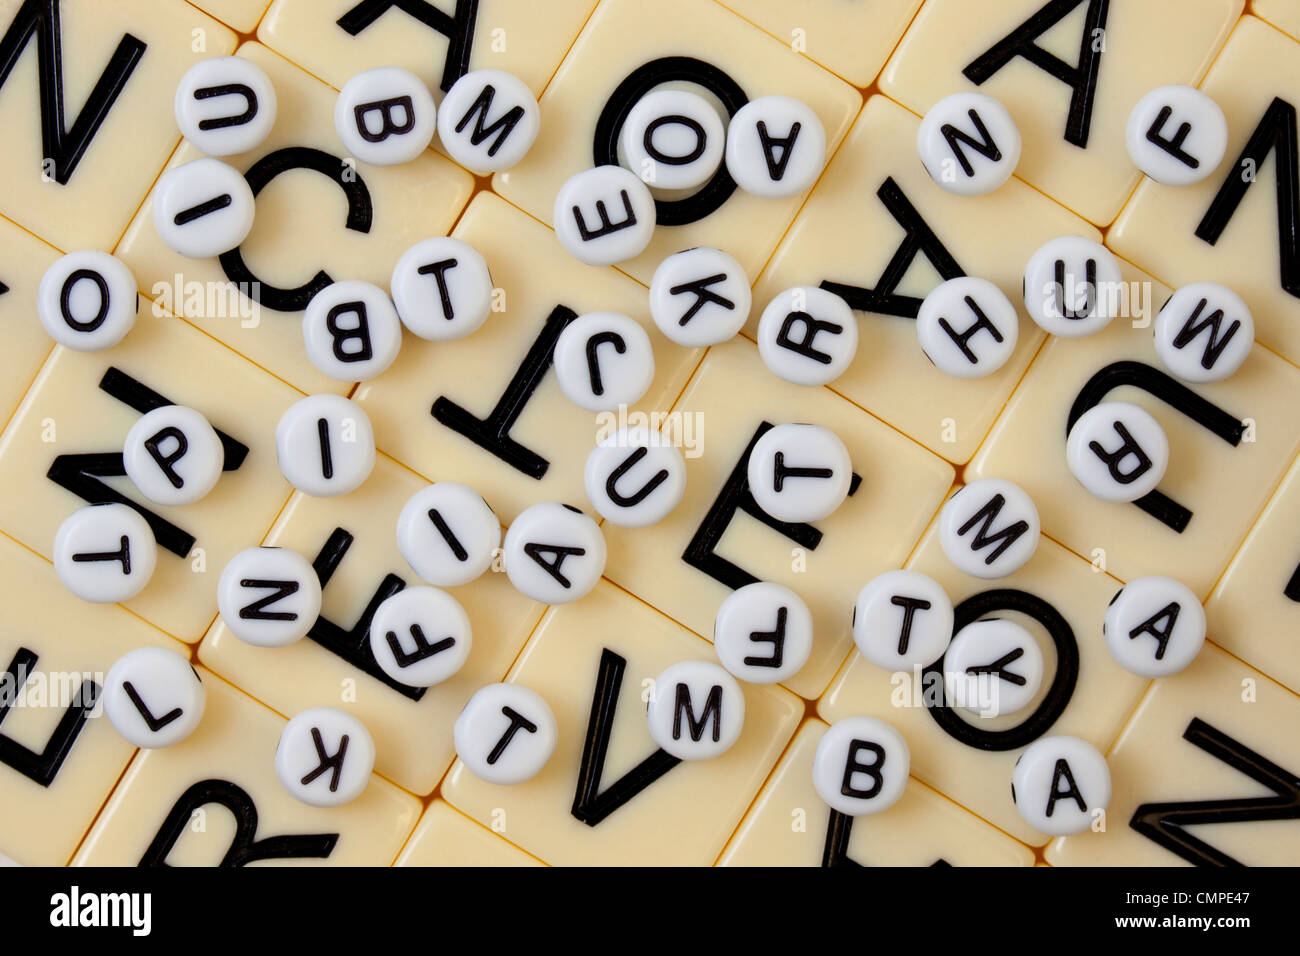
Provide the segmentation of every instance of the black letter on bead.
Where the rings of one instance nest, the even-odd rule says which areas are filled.
[[[967,113],[981,139],[977,140],[961,129],[951,124],[943,124],[939,130],[947,142],[950,149],[959,162],[963,170],[968,177],[974,176],[974,168],[962,147],[962,143],[995,163],[1002,159],[1002,153],[988,131],[977,111],[972,108]]]
[[[1160,135],[1165,124],[1172,115],[1172,107],[1166,105],[1161,108],[1145,135],[1145,139],[1192,169],[1199,168],[1199,160],[1181,148],[1192,128],[1190,123],[1184,122],[1180,124],[1173,137],[1167,139]]]
[[[490,83],[485,85],[476,100],[462,117],[455,128],[456,133],[461,133],[473,118],[474,126],[470,133],[470,142],[476,147],[495,134],[495,139],[487,150],[489,157],[494,157],[499,149],[509,137],[515,127],[525,114],[525,109],[517,104],[488,125],[485,124],[495,97],[495,89]]]

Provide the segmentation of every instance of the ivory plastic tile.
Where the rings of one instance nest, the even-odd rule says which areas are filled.
[[[775,581],[793,589],[808,603],[814,618],[814,644],[808,663],[785,685],[808,699],[819,695],[851,646],[850,615],[858,590],[874,575],[900,566],[948,490],[954,477],[952,467],[825,388],[804,388],[777,379],[762,363],[755,346],[741,338],[712,349],[668,421],[688,440],[686,493],[677,508],[657,525],[633,530],[604,525],[609,552],[605,575],[702,636],[711,637],[716,610],[732,589],[757,579]],[[752,500],[744,477],[748,450],[764,426],[801,421],[828,427],[847,444],[859,485],[832,516],[814,525],[773,526]]]
[[[975,89],[1001,100],[1017,122],[1024,143],[1016,174],[1097,225],[1112,221],[1140,176],[1124,148],[1126,120],[1140,96],[1165,84],[1195,84],[1204,73],[1242,11],[1244,0],[1145,0],[1139,3],[1113,3],[1108,0],[1016,0],[997,4],[971,3],[966,0],[931,0],[925,4],[881,75],[880,89],[921,115],[946,94]],[[1155,42],[1156,37],[1171,37],[1170,42]]]
[[[219,258],[189,259],[164,246],[152,222],[152,196],[144,203],[116,251],[136,274],[141,292],[188,319],[260,365],[307,392],[344,392],[348,386],[322,375],[308,360],[302,338],[301,313],[312,294],[331,280],[362,279],[386,287],[399,255],[420,239],[445,234],[471,195],[473,177],[432,152],[398,166],[378,167],[347,161],[332,122],[336,92],[259,44],[245,44],[239,53],[264,68],[277,89],[277,120],[266,141],[255,151],[223,159],[245,173],[258,197],[253,230],[240,248]],[[173,156],[172,166],[198,158],[201,154],[187,142]],[[248,298],[256,281],[257,302]]]
[[[1120,317],[1100,332],[1082,339],[1052,341],[1044,348],[967,471],[967,478],[1002,477],[1020,484],[1036,502],[1045,533],[1125,581],[1147,574],[1163,574],[1180,579],[1204,599],[1300,446],[1300,421],[1295,417],[1292,398],[1300,387],[1300,371],[1257,345],[1239,370],[1221,383],[1189,386],[1168,376],[1156,355],[1151,328],[1133,328],[1134,320]],[[1078,414],[1102,400],[1133,402],[1149,410],[1163,427],[1170,443],[1170,465],[1156,492],[1173,500],[1143,499],[1143,503],[1109,503],[1091,495],[1068,471],[1065,451],[1066,427],[1077,401]],[[1169,291],[1134,269],[1125,267],[1124,276],[1132,302],[1159,309]]]
[[[89,605],[68,596],[50,565],[6,537],[0,536],[0,575],[4,595],[0,644],[0,775],[0,852],[23,865],[65,865],[129,760],[134,748],[118,735],[97,704],[106,673],[119,656],[140,646],[160,646],[183,652],[182,646],[119,607]]]
[[[1206,605],[1210,639],[1290,688],[1300,693],[1300,656],[1297,652],[1297,641],[1300,637],[1300,508],[1300,462],[1299,458],[1216,586]]]
[[[523,509],[539,501],[554,500],[589,508],[582,481],[585,463],[601,424],[618,416],[587,413],[564,396],[550,367],[554,343],[562,328],[576,315],[607,310],[625,313],[649,329],[655,352],[655,379],[635,410],[668,410],[697,362],[701,352],[677,347],[662,336],[649,317],[646,290],[613,269],[586,266],[564,253],[552,231],[493,195],[480,194],[452,233],[485,255],[504,311],[489,316],[485,325],[469,337],[453,342],[429,342],[407,335],[401,354],[385,374],[360,386],[355,397],[371,417],[379,447],[426,476],[468,482],[484,495],[502,520],[508,523]]]
[[[935,865],[1028,866],[1035,860],[1032,852],[911,777],[899,803],[879,814],[854,818],[831,812],[813,787],[812,767],[817,744],[829,727],[815,718],[803,725],[718,863],[723,866],[829,866],[853,863],[865,866],[931,866]]]
[[[459,812],[441,800],[435,800],[427,809],[419,824],[394,865],[432,867],[518,867],[541,866],[540,862]]]
[[[270,4],[270,0],[190,0],[198,7],[242,33],[249,33],[257,26],[259,20]]]
[[[473,634],[469,659],[457,676],[426,690],[394,683],[374,662],[368,643],[369,619],[382,599],[405,585],[422,584],[403,559],[396,545],[396,518],[408,498],[427,483],[382,455],[360,489],[336,499],[311,498],[295,492],[265,543],[290,548],[322,568],[332,553],[338,570],[326,574],[321,617],[308,638],[284,647],[256,647],[238,640],[218,618],[199,650],[202,662],[286,716],[322,704],[351,711],[368,727],[377,744],[376,772],[417,793],[430,793],[453,759],[451,726],[468,698],[481,686],[502,679],[543,609],[511,588],[505,574],[489,572],[477,581],[451,590],[471,618]],[[244,546],[258,544],[258,538],[248,538]]]
[[[1045,851],[1052,865],[1093,865],[1169,866],[1179,864],[1277,866],[1294,865],[1300,853],[1300,740],[1293,731],[1300,719],[1300,698],[1208,643],[1194,663],[1178,675],[1156,681],[1107,757],[1113,789],[1104,832],[1057,839]]]
[[[495,191],[550,224],[555,197],[561,185],[572,175],[591,166],[614,162],[606,153],[597,163],[597,137],[622,109],[630,109],[641,93],[660,85],[699,86],[735,111],[748,99],[773,94],[789,95],[810,105],[825,127],[829,156],[838,145],[862,102],[856,90],[718,5],[687,0],[668,0],[651,4],[635,0],[603,0],[541,97],[542,131],[524,162],[494,178]],[[801,196],[778,200],[753,197],[735,188],[724,169],[696,195],[659,208],[659,225],[645,252],[619,267],[647,285],[662,258],[698,245],[718,246],[735,256],[751,277],[757,274],[798,209]],[[611,138],[600,137],[606,151]]]
[[[818,705],[819,716],[832,723],[847,716],[868,715],[887,721],[904,736],[910,749],[913,775],[1014,837],[1035,846],[1049,840],[1026,823],[1014,807],[1010,794],[1012,768],[1024,747],[1045,734],[1068,734],[1083,738],[1105,751],[1148,682],[1122,669],[1109,655],[1101,631],[1105,609],[1120,584],[1046,538],[1042,538],[1032,558],[1020,571],[999,580],[979,580],[956,570],[940,548],[936,524],[927,532],[908,566],[938,580],[958,607],[956,627],[994,615],[1025,625],[1041,646],[1046,666],[1043,686],[1025,710],[996,718],[969,715],[963,710],[939,705],[943,688],[941,670],[892,674],[854,653]]]
[[[273,422],[301,395],[174,316],[156,313],[144,299],[133,329],[116,348],[99,352],[80,352],[56,347],[0,439],[0,528],[48,558],[58,526],[71,512],[89,502],[125,500],[147,514],[159,543],[157,566],[149,585],[125,606],[179,639],[196,643],[216,613],[216,580],[229,557],[262,538],[291,491],[277,469]],[[223,435],[225,470],[214,489],[199,503],[183,506],[153,505],[139,494],[125,475],[120,452],[127,432],[145,411],[170,402],[198,409]]]
[[[381,66],[400,66],[417,74],[433,91],[438,101],[454,81],[469,70],[500,69],[517,76],[539,95],[595,6],[597,0],[548,0],[544,5],[533,0],[416,0],[412,3],[337,0],[277,0],[257,31],[261,41],[339,89],[355,73]]]
[[[980,379],[960,379],[941,372],[924,355],[917,340],[915,317],[921,299],[939,282],[963,273],[991,280],[1018,304],[1025,263],[1039,246],[1058,235],[1080,235],[1100,240],[1098,231],[1015,178],[990,195],[979,197],[954,196],[933,182],[916,157],[917,118],[884,96],[871,97],[846,141],[756,285],[749,334],[754,334],[763,306],[783,290],[798,285],[828,284],[859,310],[859,347],[852,365],[831,387],[953,462],[965,462],[973,454],[1045,336],[1020,308],[1019,340],[1014,354],[998,372]]]
[[[1257,19],[1248,17],[1242,19],[1201,86],[1226,113],[1229,137],[1225,161],[1213,175],[1190,187],[1171,187],[1144,180],[1108,235],[1108,245],[1167,283],[1175,286],[1200,281],[1218,281],[1230,287],[1246,301],[1255,320],[1257,340],[1300,364],[1300,210],[1295,197],[1300,185],[1300,158],[1296,150],[1297,110],[1300,106],[1300,44]]]
[[[646,721],[645,702],[658,675],[671,664],[690,659],[713,659],[711,647],[651,608],[603,582],[583,600],[550,610],[511,672],[509,680],[538,692],[555,713],[559,736],[555,752],[537,777],[516,786],[501,786],[483,782],[457,760],[443,785],[442,796],[452,805],[544,861],[557,865],[712,865],[795,730],[804,708],[798,698],[776,686],[744,686],[746,712],[741,737],[724,755],[709,760],[681,763],[655,747]]]
[[[274,771],[274,755],[285,720],[208,671],[200,671],[207,691],[204,717],[197,730],[183,742],[164,749],[139,751],[72,863],[81,866],[171,865],[175,866],[270,865],[389,866],[421,815],[419,800],[374,775],[363,793],[352,802],[337,808],[314,808],[297,801],[281,784]]]
[[[37,290],[43,273],[58,256],[57,251],[11,223],[0,220],[0,281],[0,329],[4,330],[5,349],[0,352],[0,420],[8,419],[54,344],[38,321],[36,309]]]
[[[793,5],[783,0],[723,0],[724,4],[796,50],[857,86],[866,87],[873,81],[920,6],[921,0],[874,0],[870,3],[844,2],[840,0],[819,0]]]
[[[1300,39],[1300,7],[1296,6],[1291,0],[1254,0],[1252,7],[1252,12],[1295,38]]]
[[[0,1],[0,37],[19,46],[13,60],[0,66],[0,127],[6,131],[6,147],[0,154],[1,212],[66,252],[82,248],[111,249],[180,138],[173,117],[172,97],[180,77],[196,60],[232,53],[237,38],[231,31],[182,0],[123,0],[111,3],[82,0],[42,3]],[[52,106],[41,109],[48,90]]]

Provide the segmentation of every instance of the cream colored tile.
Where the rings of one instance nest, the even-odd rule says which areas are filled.
[[[270,0],[190,0],[196,6],[237,30],[243,33],[251,32],[257,25],[259,20],[270,4]]]
[[[1252,7],[1252,12],[1289,34],[1294,38],[1300,39],[1300,8],[1288,0],[1253,0]]]
[[[541,866],[540,862],[467,817],[441,800],[435,800],[427,809],[419,824],[394,865],[428,867],[520,867]]]
[[[0,220],[0,244],[6,249],[0,259],[0,325],[5,331],[5,348],[0,353],[0,417],[7,419],[36,375],[42,363],[54,344],[38,321],[36,307],[38,287],[44,272],[58,256],[57,251],[9,222]]]

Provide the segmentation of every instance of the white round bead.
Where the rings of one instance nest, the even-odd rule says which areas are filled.
[[[1104,618],[1103,629],[1108,649],[1117,662],[1128,671],[1149,678],[1169,676],[1185,669],[1195,658],[1203,646],[1207,632],[1206,614],[1197,596],[1184,584],[1168,577],[1149,576],[1131,580],[1113,598]]]
[[[361,72],[350,78],[339,93],[334,110],[334,122],[339,137],[350,156],[364,163],[381,166],[393,165],[414,160],[430,145],[436,126],[437,109],[430,91],[415,73],[398,67],[386,66]]]
[[[1032,702],[1043,684],[1044,658],[1038,643],[1026,629],[1013,621],[1002,619],[987,619],[968,624],[955,634],[944,656],[945,686],[952,695],[951,705],[961,707],[982,717],[995,717],[1020,711]]]
[[[1037,548],[1041,526],[1037,509],[1029,495],[1018,486],[1003,479],[985,478],[974,481],[960,489],[946,502],[940,513],[939,538],[942,549],[955,566],[966,574],[985,579],[999,578],[1014,573],[1027,563]]]
[[[401,346],[401,323],[394,305],[384,290],[370,283],[356,279],[331,283],[311,298],[303,314],[302,327],[308,358],[320,372],[337,380],[351,382],[368,380],[384,372],[396,358]]]
[[[1217,283],[1203,282],[1184,286],[1176,290],[1161,308],[1154,321],[1154,338],[1156,351],[1163,365],[1178,378],[1195,383],[1205,383],[1223,380],[1238,370],[1249,355],[1254,342],[1254,322],[1248,306],[1236,293]]]
[[[1193,87],[1182,85],[1169,85],[1157,88],[1143,96],[1134,107],[1127,122],[1125,142],[1129,156],[1139,169],[1158,183],[1174,186],[1184,186],[1199,182],[1214,172],[1224,158],[1228,142],[1228,127],[1223,111],[1211,97]]]
[[[874,814],[889,809],[901,798],[907,785],[910,768],[910,752],[905,740],[892,726],[875,718],[858,716],[843,719],[832,725],[819,741],[814,757],[812,777],[815,789],[830,808],[850,816]]]
[[[503,544],[503,557],[506,573],[514,587],[528,597],[546,604],[565,604],[581,598],[595,586],[604,570],[606,558],[606,545],[599,525],[580,510],[556,502],[543,502],[524,510],[508,528]]]
[[[501,543],[502,533],[499,519],[479,494],[467,486],[453,482],[437,482],[417,491],[403,506],[397,521],[397,545],[404,558],[420,578],[443,588],[465,584],[476,579],[488,570]]]
[[[350,713],[336,708],[318,707],[300,713],[289,721],[283,729],[274,759],[275,771],[285,789],[301,803],[322,808],[342,806],[361,796],[369,783],[375,760],[375,748],[373,739],[364,724]]]
[[[1104,757],[1092,744],[1073,736],[1060,735],[1041,738],[1030,745],[1017,760],[1012,773],[1012,794],[1015,805],[1022,818],[1037,830],[1053,836],[1065,836],[1089,830],[1096,816],[1109,805],[1111,793],[1110,772]]]
[[[438,111],[437,128],[440,141],[453,160],[478,175],[486,175],[511,168],[522,160],[537,138],[540,128],[540,110],[536,99],[526,84],[514,75],[500,70],[482,69],[469,72],[457,79],[443,99]]]
[[[765,198],[787,198],[803,192],[815,183],[825,164],[827,142],[823,125],[813,110],[801,101],[787,96],[771,95],[752,100],[735,113],[729,122],[726,138],[726,164],[729,173],[743,191]]]
[[[106,675],[102,700],[105,714],[118,733],[133,746],[149,749],[163,748],[184,740],[196,729],[204,713],[206,694],[202,682],[188,660],[177,652],[160,647],[142,647],[129,652],[117,660]]]
[[[700,95],[683,90],[659,89],[647,93],[631,109],[623,125],[620,138],[625,165],[649,186],[666,190],[689,190],[701,186],[714,176],[723,161],[726,130],[716,109]]]
[[[222,473],[224,462],[224,447],[218,434],[203,415],[194,409],[176,405],[168,405],[151,410],[140,417],[128,432],[124,442],[123,459],[126,475],[149,501],[164,505],[187,505],[199,501],[214,488]]]
[[[633,319],[615,312],[595,312],[583,315],[570,322],[559,335],[554,350],[553,361],[559,387],[566,397],[581,408],[594,412],[617,410],[621,406],[632,406],[643,397],[653,381],[655,368],[653,347],[646,329]]]
[[[38,288],[37,314],[45,331],[59,343],[79,351],[97,351],[119,344],[133,326],[138,308],[138,287],[134,276],[124,263],[110,254],[92,250],[83,250],[66,254],[54,261],[44,273]]]
[[[1111,322],[1122,300],[1120,289],[1122,278],[1118,259],[1102,245],[1091,239],[1075,236],[1064,236],[1050,240],[1036,250],[1026,265],[1023,281],[1024,304],[1031,319],[1047,333],[1061,337],[1082,337],[1099,331]]]
[[[810,522],[828,517],[843,503],[848,494],[852,477],[852,464],[847,447],[833,432],[821,426],[806,424],[782,424],[770,428],[754,445],[747,461],[747,477],[750,491],[761,510],[784,522]]]
[[[125,601],[138,594],[148,583],[155,569],[157,554],[156,540],[146,520],[134,509],[126,504],[110,503],[83,506],[70,514],[60,525],[53,543],[53,562],[58,577],[67,589],[83,600],[96,603],[111,603]]]
[[[639,177],[619,166],[603,165],[576,173],[563,184],[555,199],[553,217],[557,237],[564,249],[580,261],[590,265],[602,266],[613,265],[639,255],[649,243],[655,228],[657,212],[653,196]]]
[[[301,399],[286,410],[277,424],[276,439],[278,461],[281,472],[293,486],[309,496],[330,497],[346,494],[358,488],[369,475],[375,462],[375,444],[371,423],[363,408],[350,400],[334,394],[320,394]]]
[[[1127,402],[1105,401],[1082,413],[1070,430],[1067,439],[1067,461],[1069,469],[1084,488],[1102,500],[1114,502],[1131,502],[1154,490],[1166,471],[1170,456],[1168,440],[1159,422],[1143,408]]]
[[[738,679],[757,684],[772,684],[793,677],[806,662],[811,651],[813,638],[813,618],[807,605],[792,589],[770,582],[756,582],[735,590],[722,602],[715,619],[713,638],[715,650],[722,665]]]
[[[613,524],[626,527],[643,527],[654,524],[668,515],[682,499],[686,483],[686,469],[683,455],[664,434],[640,426],[620,429],[600,442],[588,456],[584,473],[585,490],[597,513]]]
[[[455,722],[453,730],[454,745],[458,757],[473,774],[491,783],[509,785],[525,782],[538,774],[552,755],[557,741],[557,727],[552,710],[542,697],[528,688],[513,684],[497,683],[480,688],[469,700]]]
[[[656,678],[647,711],[650,734],[659,747],[673,756],[686,761],[713,759],[732,747],[742,732],[745,713],[744,694],[738,682],[719,665],[708,661],[688,660],[671,665]]]
[[[433,341],[446,341],[466,337],[481,327],[491,311],[494,285],[485,258],[467,243],[451,237],[437,237],[420,241],[405,252],[395,265],[391,278],[392,299],[403,324],[418,337]]]
[[[173,102],[176,122],[183,136],[202,152],[212,156],[228,156],[253,150],[264,141],[274,126],[277,110],[277,98],[272,82],[264,70],[248,59],[236,56],[206,58],[193,66],[181,77]]]
[[[801,385],[823,385],[832,381],[845,371],[855,355],[858,342],[858,328],[852,309],[841,297],[816,287],[794,287],[779,294],[767,305],[760,319],[757,332],[760,355],[769,370],[785,380]]]
[[[1021,154],[1021,138],[1015,122],[1001,102],[987,95],[973,92],[958,92],[941,99],[927,111],[918,130],[917,147],[922,162],[932,179],[945,191],[964,196],[984,195],[1003,185],[1015,170]]]
[[[875,665],[890,671],[912,672],[915,667],[925,667],[942,657],[952,637],[954,614],[953,604],[941,585],[926,575],[910,570],[893,570],[875,577],[859,592],[853,615],[853,636],[860,653]]]
[[[429,687],[441,683],[459,672],[470,653],[472,640],[470,619],[458,601],[444,590],[426,586],[413,586],[402,590],[384,600],[376,610],[369,627],[369,645],[376,662],[384,673],[398,682],[415,687]]]
[[[730,255],[715,248],[697,247],[674,254],[664,259],[654,273],[650,287],[650,307],[652,316],[660,331],[673,342],[686,347],[703,347],[728,341],[738,333],[747,321],[752,303],[752,296],[749,280],[740,264]]]
[[[1019,320],[1015,307],[996,285],[982,278],[963,276],[943,282],[926,295],[919,309],[916,321],[916,331],[922,350],[934,365],[947,374],[962,378],[976,378],[986,376],[998,370],[1009,360],[1017,345]]]
[[[211,258],[236,248],[246,239],[254,224],[255,200],[251,187],[239,170],[219,160],[205,157],[168,169],[159,179],[153,192],[152,221],[159,236],[170,249],[188,258]]]
[[[220,615],[227,628],[239,639],[254,646],[271,647],[288,645],[305,637],[320,615],[322,596],[320,580],[311,563],[295,551],[278,547],[252,547],[239,552],[227,563],[218,582],[217,598]]]

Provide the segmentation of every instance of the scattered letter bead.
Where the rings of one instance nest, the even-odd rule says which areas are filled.
[[[1149,576],[1132,580],[1115,595],[1106,613],[1103,626],[1107,646],[1115,660],[1126,670],[1147,678],[1164,677],[1181,672],[1195,659],[1205,641],[1207,630],[1206,614],[1198,598],[1187,586],[1169,577]]]
[[[513,167],[522,160],[535,141],[540,129],[540,112],[538,104],[530,89],[516,76],[500,70],[482,69],[466,73],[456,81],[443,99],[438,111],[437,128],[440,141],[452,159],[478,175],[486,175]]]
[[[795,287],[777,295],[764,310],[757,330],[760,355],[770,371],[787,381],[807,386],[828,384],[845,371],[855,355],[858,342],[858,328],[851,308],[841,297],[816,287]]]
[[[795,675],[807,661],[813,642],[813,618],[807,605],[793,590],[771,582],[755,582],[733,591],[722,603],[716,615],[713,639],[716,652],[722,665],[734,676],[749,683],[768,684],[785,680]]]
[[[847,447],[833,432],[821,426],[806,424],[782,424],[770,428],[754,445],[747,462],[747,478],[751,492],[762,511],[784,522],[810,522],[828,517],[842,504],[849,492],[852,476],[852,464]]]
[[[334,120],[339,137],[350,156],[364,163],[383,166],[408,162],[418,157],[430,144],[436,127],[436,106],[430,91],[418,76],[403,68],[386,66],[355,74],[343,87],[335,103]]]
[[[831,809],[850,816],[869,815],[887,810],[901,798],[907,785],[910,768],[910,752],[905,740],[892,726],[876,718],[859,716],[842,719],[829,728],[818,744],[813,761],[813,781],[816,791]]]
[[[470,698],[454,724],[453,739],[457,756],[473,774],[491,783],[509,785],[525,782],[538,774],[552,755],[557,741],[557,727],[552,710],[541,696],[528,688],[513,684],[499,683],[484,686]]]
[[[220,615],[227,628],[243,642],[256,646],[284,646],[304,638],[320,615],[322,596],[320,580],[312,564],[294,550],[277,547],[252,547],[239,552],[228,562],[219,579],[217,596]]]
[[[219,160],[205,157],[169,169],[159,178],[153,193],[152,217],[155,228],[163,242],[174,251],[189,258],[208,258],[218,256],[239,246],[249,234],[254,223],[255,203],[253,192],[243,175],[233,167]]]
[[[653,234],[657,215],[654,199],[648,188],[638,176],[619,166],[605,165],[577,172],[565,182],[557,194],[553,210],[553,219],[558,239],[565,250],[584,263],[600,266],[613,265],[639,255],[647,246]]]
[[[588,456],[584,474],[586,492],[597,513],[614,524],[626,527],[643,527],[656,523],[668,515],[681,500],[685,490],[686,470],[683,455],[664,434],[640,426],[620,429],[600,442]]]
[[[940,514],[939,537],[942,549],[955,566],[966,574],[987,579],[1004,577],[1023,567],[1036,551],[1040,532],[1040,521],[1036,507],[1028,494],[1012,482],[993,477],[974,481],[960,489],[945,503]]]
[[[690,190],[701,186],[713,177],[723,161],[726,132],[718,111],[698,94],[676,89],[660,89],[649,92],[638,101],[628,114],[622,128],[621,143],[626,166],[649,186],[669,190]]]
[[[112,347],[120,342],[133,327],[138,307],[138,289],[134,275],[126,265],[110,254],[92,250],[85,250],[65,254],[49,266],[40,281],[37,300],[37,314],[46,332],[59,343],[79,351],[95,351]]]
[[[983,717],[995,717],[1020,711],[1032,702],[1042,685],[1044,670],[1043,654],[1033,636],[1021,625],[1006,619],[987,619],[967,624],[954,636],[944,655],[944,672],[946,685],[952,695],[952,705],[962,707]]]
[[[306,494],[321,497],[331,497],[345,494],[358,488],[370,474],[375,461],[375,447],[372,426],[364,410],[351,400],[332,394],[320,394],[301,399],[286,410],[276,428],[277,455],[281,472],[293,486]]]
[[[370,283],[357,280],[347,280],[330,284],[313,296],[304,312],[302,328],[308,357],[314,366],[324,374],[337,380],[351,382],[371,379],[385,371],[395,359],[401,346],[401,323],[394,305],[384,290]]]
[[[421,338],[434,341],[454,340],[467,336],[481,327],[491,311],[494,287],[485,258],[465,242],[451,237],[437,237],[420,241],[405,252],[395,265],[391,278],[392,298],[402,323],[414,334]]]
[[[605,566],[606,546],[602,533],[597,523],[577,508],[554,502],[544,502],[524,510],[507,529],[503,549],[505,569],[512,584],[524,595],[547,604],[569,603],[587,594],[599,580]]]
[[[197,63],[182,76],[174,98],[175,119],[182,135],[201,151],[211,156],[227,156],[246,152],[260,146],[274,126],[277,110],[277,100],[274,86],[264,70],[248,59],[236,56],[208,58]]]
[[[206,696],[202,683],[188,659],[172,650],[156,647],[142,647],[129,652],[117,660],[105,677],[103,697],[104,713],[121,736],[135,746],[150,750],[170,746],[187,738],[199,724],[204,711]]]
[[[686,347],[701,347],[725,342],[735,336],[747,321],[752,303],[750,283],[740,264],[729,254],[715,248],[697,247],[666,257],[653,274],[650,289],[650,307],[653,318],[660,331],[673,342]]]
[[[430,687],[448,679],[462,668],[471,650],[471,621],[461,605],[447,592],[429,586],[412,586],[402,590],[384,600],[376,610],[369,628],[370,649],[379,666],[388,676],[401,683],[416,687]]]
[[[1254,325],[1251,313],[1245,302],[1233,291],[1217,283],[1203,282],[1180,287],[1162,306],[1154,322],[1155,347],[1162,364],[1178,378],[1194,383],[1207,383],[1223,380],[1238,370],[1248,356],[1254,343]]]
[[[124,442],[123,461],[127,475],[144,496],[153,502],[164,505],[187,505],[199,501],[214,488],[222,473],[224,462],[224,447],[218,434],[203,415],[194,409],[176,405],[167,405],[152,410],[141,416],[128,432]]]
[[[453,482],[437,482],[415,493],[402,508],[397,521],[397,542],[399,550],[418,576],[429,583],[443,587],[457,586],[474,580],[487,571],[501,542],[502,533],[499,519],[479,494],[467,486]]]
[[[853,636],[860,653],[874,664],[887,670],[911,672],[914,667],[925,667],[942,657],[952,636],[954,613],[952,602],[940,584],[926,575],[910,570],[894,570],[873,578],[859,593],[853,614]]]
[[[276,773],[286,790],[303,804],[322,808],[335,807],[347,804],[361,795],[369,783],[375,760],[374,740],[362,722],[346,711],[328,707],[319,707],[302,712],[290,720],[283,729],[274,760]]]
[[[157,557],[157,546],[153,533],[145,519],[133,508],[125,504],[110,503],[89,505],[77,509],[62,522],[53,542],[53,561],[58,578],[73,594],[86,601],[97,603],[121,602],[135,596],[146,586],[154,571]]]
[[[1097,332],[1109,324],[1122,300],[1120,293],[1122,278],[1118,259],[1100,243],[1079,236],[1065,236],[1050,240],[1034,252],[1026,266],[1023,282],[1024,303],[1030,318],[1046,332],[1061,337],[1081,337]]]
[[[1041,738],[1030,745],[1017,760],[1012,773],[1012,797],[1018,812],[1035,829],[1052,836],[1065,836],[1086,831],[1109,803],[1111,794],[1111,777],[1105,758],[1092,744],[1073,736],[1060,735]]]
[[[751,194],[766,198],[784,198],[796,195],[811,187],[822,171],[826,157],[826,136],[822,123],[809,106],[788,96],[770,95],[750,101],[731,118],[727,132],[725,153],[727,169],[740,188]]]
[[[1130,114],[1126,129],[1126,146],[1133,163],[1156,182],[1172,186],[1183,186],[1197,183],[1213,173],[1224,158],[1228,141],[1228,127],[1223,111],[1211,97],[1193,87],[1182,85],[1169,85],[1152,90],[1139,100]]]
[[[581,316],[569,323],[560,334],[554,349],[554,367],[560,389],[569,400],[580,407],[592,412],[613,411],[620,407],[633,405],[643,397],[653,381],[655,368],[653,347],[648,334],[638,322],[626,316],[612,312],[596,312]]]
[[[737,681],[719,665],[708,661],[688,660],[670,666],[656,678],[648,705],[647,716],[651,735],[661,749],[682,760],[705,760],[719,756],[731,748],[742,732],[745,713],[744,693]]]
[[[1170,455],[1168,440],[1159,422],[1146,410],[1132,403],[1108,401],[1097,405],[1082,414],[1070,429],[1067,440],[1067,462],[1070,470],[1081,484],[1096,497],[1113,502],[1135,501],[1155,489],[1166,471]]]
[[[989,96],[973,92],[958,92],[941,99],[927,111],[918,131],[917,146],[922,163],[934,181],[948,192],[967,196],[986,195],[1001,186],[1014,172],[1021,153],[1021,138],[1013,117],[999,101]]]
[[[918,339],[925,354],[941,371],[959,378],[977,378],[991,374],[1001,368],[1011,356],[1017,344],[1019,320],[1015,307],[996,285],[982,278],[964,276],[948,280],[935,287],[924,299],[919,309],[916,321]]]

